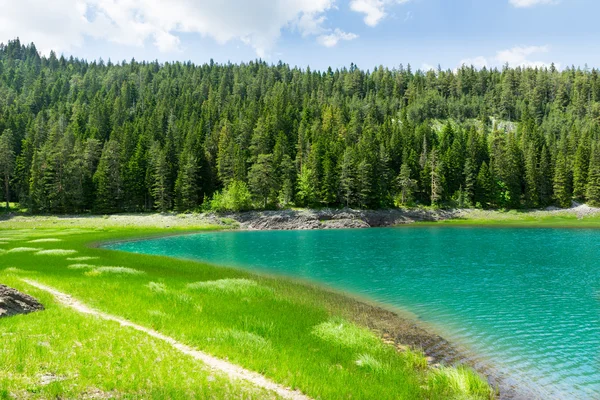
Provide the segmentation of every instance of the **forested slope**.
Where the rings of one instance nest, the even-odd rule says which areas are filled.
[[[515,208],[570,204],[572,198],[600,205],[600,79],[597,71],[572,67],[564,70],[511,68],[478,70],[466,66],[455,71],[412,71],[409,66],[390,69],[379,67],[369,72],[352,65],[347,69],[320,72],[258,61],[238,65],[142,62],[88,62],[72,58],[40,57],[34,45],[23,46],[18,39],[0,47],[0,170],[5,196],[36,212],[46,213],[193,210],[203,206],[215,209],[288,206],[342,206],[374,208],[416,204]]]

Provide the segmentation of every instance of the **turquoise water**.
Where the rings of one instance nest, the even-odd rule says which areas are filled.
[[[580,399],[600,398],[600,231],[593,230],[438,227],[403,227],[380,229],[315,231],[216,232],[116,244],[109,247],[134,252],[182,257],[311,279],[408,310],[425,322],[442,330],[444,335],[492,361],[501,371],[506,372],[521,385],[534,388],[543,398]]]

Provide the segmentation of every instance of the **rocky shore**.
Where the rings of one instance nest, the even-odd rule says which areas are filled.
[[[385,227],[424,221],[437,221],[456,217],[460,211],[454,210],[397,209],[384,210],[323,209],[319,210],[303,209],[299,210],[257,211],[225,214],[221,217],[229,218],[239,223],[241,229],[254,230],[300,230]]]

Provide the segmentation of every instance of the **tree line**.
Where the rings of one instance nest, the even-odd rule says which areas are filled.
[[[570,206],[572,199],[600,206],[600,79],[595,68],[523,68],[479,69],[466,65],[456,70],[413,71],[409,65],[391,69],[379,67],[367,72],[352,64],[349,68],[318,71],[256,61],[241,64],[185,63],[86,61],[71,57],[40,56],[34,44],[24,45],[17,39],[0,46],[0,175],[5,202],[14,201],[35,213],[163,211],[234,210],[296,206],[378,208],[419,205],[495,208]]]

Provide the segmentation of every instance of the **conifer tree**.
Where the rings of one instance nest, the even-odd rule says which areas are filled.
[[[10,210],[10,183],[15,167],[14,137],[11,130],[7,129],[0,137],[0,173],[2,177],[4,185],[4,196],[6,204],[6,209]]]
[[[600,206],[600,145],[596,143],[592,148],[590,159],[588,181],[586,189],[586,199],[588,204],[596,207]]]
[[[465,162],[463,173],[464,179],[464,184],[463,191],[465,200],[465,204],[469,205],[473,205],[475,195],[477,175],[475,169],[474,164],[471,158],[467,158]]]
[[[341,165],[340,188],[341,196],[346,207],[348,207],[355,204],[357,200],[356,198],[357,194],[357,179],[355,157],[354,152],[352,148],[347,148],[344,152]]]
[[[536,157],[535,151],[533,147],[530,146],[526,154],[525,165],[525,181],[526,187],[525,198],[528,206],[534,208],[539,206],[540,202],[540,189],[539,191],[540,179],[538,169],[538,163]]]
[[[260,154],[255,164],[250,169],[248,175],[250,191],[259,198],[264,208],[268,205],[270,196],[273,194],[275,186],[275,181],[272,170],[273,156],[272,154]]]
[[[564,154],[560,153],[557,156],[554,177],[554,197],[557,204],[561,207],[569,207],[571,204],[571,193],[569,185],[569,175],[566,163],[566,158]]]
[[[413,193],[416,187],[416,181],[411,178],[411,172],[410,167],[405,162],[401,167],[400,172],[397,178],[397,182],[400,194],[400,199],[399,203],[404,206],[412,203],[413,197]]]
[[[443,190],[443,177],[442,173],[443,169],[443,164],[438,158],[438,152],[435,148],[431,153],[431,162],[431,205],[438,205],[442,198]]]
[[[483,162],[479,171],[476,181],[475,198],[476,202],[480,204],[484,207],[489,207],[494,205],[496,183],[492,172],[488,166],[487,162]]]
[[[122,206],[123,195],[124,197],[121,173],[121,163],[119,151],[119,144],[116,140],[111,139],[104,145],[97,169],[93,177],[96,195],[94,207],[96,212],[105,213],[112,213],[120,211]]]
[[[160,147],[160,143],[155,142],[150,151],[152,184],[152,194],[154,201],[154,206],[161,212],[165,212],[170,209],[172,200],[169,188],[169,168],[166,151]]]
[[[298,177],[298,188],[297,197],[301,205],[308,206],[314,205],[317,200],[317,189],[315,185],[315,175],[312,169],[305,164]]]
[[[199,164],[197,158],[190,152],[184,152],[180,158],[180,165],[178,174],[175,185],[175,204],[178,211],[190,211],[195,209],[200,205]]]
[[[552,201],[553,185],[553,175],[552,170],[551,159],[546,144],[542,148],[540,159],[539,175],[539,185],[540,201],[540,205],[545,206],[549,205]]]
[[[575,155],[573,166],[573,197],[578,200],[583,200],[586,196],[588,177],[588,172],[590,164],[590,154],[589,139],[587,135],[583,135],[580,140]]]

